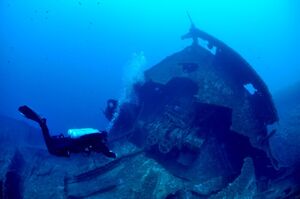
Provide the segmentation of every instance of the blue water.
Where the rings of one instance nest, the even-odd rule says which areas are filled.
[[[238,52],[254,67],[273,93],[300,80],[300,63],[299,54],[300,38],[299,13],[300,3],[296,0],[254,0],[236,1],[232,0],[188,1],[155,0],[149,1],[125,0],[121,1],[103,0],[69,0],[65,1],[51,0],[0,0],[0,114],[21,119],[17,112],[18,106],[26,104],[32,107],[48,119],[49,126],[55,132],[65,132],[69,128],[84,128],[88,127],[103,129],[107,127],[108,123],[102,114],[107,98],[120,98],[124,89],[124,71],[128,71],[133,54],[143,52],[146,60],[146,68],[154,65],[167,56],[188,46],[190,41],[180,41],[180,36],[187,32],[190,25],[186,12],[188,11],[199,28],[223,41]]]

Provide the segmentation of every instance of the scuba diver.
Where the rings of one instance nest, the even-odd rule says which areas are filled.
[[[99,153],[101,153],[108,157],[112,158],[116,158],[116,154],[109,150],[106,144],[107,142],[107,132],[104,131],[100,132],[95,132],[79,136],[80,137],[66,137],[63,135],[51,136],[46,123],[46,119],[41,117],[35,112],[27,106],[21,106],[18,110],[27,118],[32,120],[38,123],[41,128],[47,149],[50,154],[58,156],[69,157],[71,153],[77,153],[84,152],[89,153],[93,151]]]

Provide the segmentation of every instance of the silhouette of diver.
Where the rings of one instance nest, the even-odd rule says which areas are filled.
[[[77,153],[84,152],[89,153],[93,151],[98,153],[102,153],[106,156],[112,158],[116,158],[116,154],[109,150],[106,144],[107,142],[107,132],[104,131],[83,135],[78,138],[65,137],[62,134],[57,136],[50,136],[50,134],[46,123],[46,119],[41,117],[35,112],[27,106],[21,106],[18,110],[27,118],[32,120],[38,123],[41,128],[46,145],[48,150],[50,154],[58,156],[69,157],[71,153]]]

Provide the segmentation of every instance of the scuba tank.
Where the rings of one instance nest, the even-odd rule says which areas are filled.
[[[97,129],[91,128],[82,128],[78,129],[69,129],[67,133],[69,134],[67,135],[71,137],[69,138],[77,139],[75,138],[80,138],[81,136],[89,134],[99,133],[101,132]]]

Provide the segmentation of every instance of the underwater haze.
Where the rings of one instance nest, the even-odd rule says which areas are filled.
[[[299,54],[300,38],[299,14],[300,3],[296,0],[247,0],[243,1],[233,0],[202,0],[196,1],[188,0],[182,1],[160,0],[145,1],[129,0],[67,0],[63,1],[55,0],[0,0],[0,75],[1,80],[0,91],[0,114],[15,118],[21,119],[16,108],[24,104],[31,106],[46,118],[52,131],[56,132],[65,132],[70,128],[84,128],[89,127],[103,129],[107,127],[108,123],[102,113],[106,105],[106,100],[110,98],[121,99],[123,91],[127,85],[126,74],[134,69],[132,61],[142,58],[146,62],[143,70],[152,66],[167,56],[190,45],[191,41],[182,40],[179,38],[189,30],[190,22],[187,14],[187,10],[198,28],[214,36],[227,44],[244,57],[258,73],[266,83],[272,94],[299,81],[300,77],[300,65]]]

